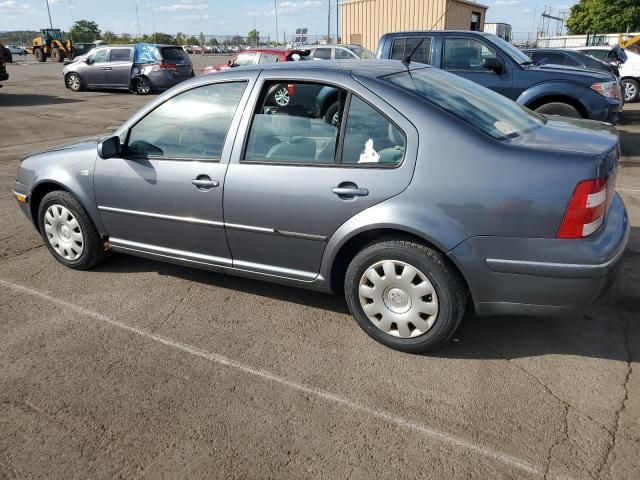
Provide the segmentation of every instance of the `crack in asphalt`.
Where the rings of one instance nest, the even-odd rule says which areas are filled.
[[[536,375],[525,368],[493,347],[474,338],[464,335],[459,335],[493,352],[509,363],[539,384],[542,388],[556,400],[564,406],[583,416],[607,433],[609,437],[613,437],[613,432],[608,427],[592,417],[587,413],[581,410],[560,397]]]
[[[618,407],[614,413],[614,428],[611,440],[603,457],[603,460],[599,466],[597,473],[597,478],[602,478],[602,473],[608,464],[608,472],[610,478],[614,457],[614,452],[617,445],[618,433],[621,423],[622,414],[625,410],[629,397],[629,383],[632,372],[632,357],[628,342],[629,334],[629,323],[624,315],[618,311],[618,317],[623,335],[623,343],[627,357],[626,361],[627,365],[627,369],[624,381],[622,385],[624,392],[623,397]]]
[[[34,246],[24,250],[17,252],[11,253],[7,255],[0,256],[0,261],[2,261],[18,257],[26,253],[28,253],[34,250],[45,247],[44,243]]]
[[[547,461],[545,471],[543,476],[544,480],[547,480],[550,470],[551,464],[553,457],[553,453],[555,449],[565,443],[569,439],[568,426],[568,417],[570,409],[569,404],[565,403],[564,407],[563,424],[563,429],[562,436],[555,441],[550,447],[547,454]]]
[[[176,311],[184,302],[189,295],[193,288],[193,284],[191,282],[183,296],[176,301],[172,309],[158,325],[152,329],[152,333],[156,333],[160,329],[170,320]]]

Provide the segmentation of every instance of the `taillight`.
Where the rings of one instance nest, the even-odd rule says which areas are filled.
[[[174,64],[166,63],[162,63],[159,65],[161,70],[176,70],[176,65]]]
[[[289,97],[293,96],[295,92],[295,85],[293,84],[288,84],[287,86],[287,90]]]
[[[607,181],[603,178],[582,181],[577,185],[570,200],[560,227],[557,234],[557,238],[562,239],[574,239],[586,237],[595,232],[603,223],[608,198],[607,185]]]

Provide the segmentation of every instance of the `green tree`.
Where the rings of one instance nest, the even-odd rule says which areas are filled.
[[[208,41],[208,45],[213,46],[218,46],[218,40],[214,37]]]
[[[173,36],[169,34],[158,32],[156,33],[155,34],[155,43],[164,44],[175,44],[175,40]]]
[[[253,45],[257,45],[258,40],[261,33],[254,28],[248,34],[248,39],[250,44]]]
[[[199,39],[199,45],[204,46],[205,44],[205,37],[203,33],[204,32],[200,32]]]
[[[96,22],[85,20],[79,20],[74,23],[69,32],[74,42],[91,42],[101,38],[101,32]]]
[[[580,0],[580,2],[572,7],[567,22],[569,33],[574,34],[597,33],[622,33],[628,31],[636,31],[640,29],[640,0]]]
[[[178,32],[176,35],[175,40],[177,45],[182,46],[182,45],[186,45],[186,38],[185,36],[182,32]]]
[[[102,35],[102,39],[108,44],[112,44],[121,43],[121,41],[119,37],[114,33],[110,31],[105,31]]]
[[[194,36],[190,36],[190,37],[186,39],[187,45],[198,45],[199,39]]]

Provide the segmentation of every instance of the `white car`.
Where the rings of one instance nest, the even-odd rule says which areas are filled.
[[[625,98],[625,102],[632,102],[637,100],[640,93],[640,55],[636,49],[624,48],[628,60],[619,67],[621,82],[623,89]],[[604,62],[610,63],[608,55],[612,48],[611,46],[588,46],[584,47],[579,47],[575,49]]]
[[[10,51],[12,55],[26,55],[27,53],[26,49],[23,47],[15,45],[6,45],[6,48]]]

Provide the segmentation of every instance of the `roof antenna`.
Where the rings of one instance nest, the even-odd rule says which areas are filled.
[[[402,61],[403,64],[408,68],[410,64],[413,56],[421,45],[424,43],[426,37],[423,37],[418,43],[408,56],[405,57]]]

